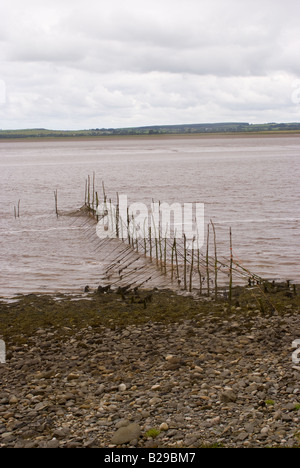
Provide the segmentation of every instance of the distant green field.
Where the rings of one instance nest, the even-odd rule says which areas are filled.
[[[292,133],[296,133],[300,132],[300,123],[278,123],[260,124],[256,125],[245,123],[233,123],[200,124],[182,125],[152,126],[112,129],[114,128],[99,128],[86,130],[70,131],[39,129],[9,130],[0,130],[0,139],[13,139],[36,138],[70,138],[114,136],[133,135],[137,136],[148,135],[185,135],[208,134],[225,134],[248,133],[259,133],[263,134],[277,132]]]

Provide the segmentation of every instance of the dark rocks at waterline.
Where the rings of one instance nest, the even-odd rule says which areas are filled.
[[[100,285],[97,289],[97,293],[99,294],[103,294],[107,293],[111,290],[111,286],[110,285],[106,286],[102,286]]]
[[[129,285],[122,287],[118,287],[117,292],[117,294],[122,295],[124,295],[129,292],[129,291],[131,287],[131,285]]]

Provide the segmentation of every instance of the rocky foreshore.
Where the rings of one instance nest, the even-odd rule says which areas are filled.
[[[230,307],[225,301],[196,300],[191,297],[180,297],[168,291],[147,293],[147,301],[130,296],[121,297],[115,293],[87,294],[80,298],[37,296],[20,297],[18,301],[10,304],[0,302],[0,339],[5,340],[7,349],[7,364],[0,364],[0,448],[65,448],[156,447],[191,448],[214,447],[300,447],[300,371],[292,360],[292,342],[300,337],[300,320],[299,297],[295,289],[293,294],[271,294],[265,303],[257,299],[258,292],[242,291],[237,294],[234,305]]]

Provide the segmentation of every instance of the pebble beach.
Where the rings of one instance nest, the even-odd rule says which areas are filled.
[[[73,297],[62,295],[37,295],[21,296],[11,302],[2,300],[0,304],[0,337],[6,344],[6,363],[0,364],[0,448],[235,448],[300,447],[300,370],[292,360],[292,343],[299,338],[300,322],[299,288],[279,288],[263,292],[255,288],[236,288],[233,303],[188,295],[182,296],[170,291],[144,291],[119,295],[115,291],[86,293]]]

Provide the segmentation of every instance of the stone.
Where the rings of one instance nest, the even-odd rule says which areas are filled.
[[[211,425],[214,426],[212,425],[216,425],[220,424],[220,416],[218,416],[210,420]]]
[[[50,449],[57,449],[59,447],[59,443],[57,439],[53,438],[55,439],[51,439],[53,440],[47,442],[45,446],[45,448]]]
[[[174,357],[174,355],[168,355],[165,357],[166,361],[171,361]]]
[[[251,434],[254,433],[254,425],[253,423],[249,423],[245,425],[245,429],[247,433]]]
[[[244,441],[248,438],[249,434],[245,432],[241,432],[237,437],[238,440],[240,441]]]
[[[9,399],[9,404],[12,405],[17,404],[19,400],[18,399],[15,395],[11,395]]]
[[[162,423],[159,427],[159,430],[162,431],[168,431],[169,427],[170,426],[166,423]]]
[[[69,437],[70,433],[70,430],[67,428],[64,428],[60,429],[56,429],[53,434],[54,438],[57,439],[63,439]]]
[[[157,384],[155,386],[154,384],[151,388],[152,391],[160,391],[162,389],[161,385]]]
[[[261,434],[264,435],[268,435],[268,434],[270,430],[271,429],[267,426],[261,429]]]
[[[67,378],[68,381],[77,380],[81,377],[77,374],[71,373],[70,373]]]
[[[135,423],[133,423],[129,425],[128,426],[119,428],[112,438],[111,440],[111,444],[116,445],[121,445],[126,444],[136,439],[138,439],[141,435],[141,429],[139,425]]]
[[[101,384],[98,389],[98,390],[95,391],[95,395],[98,396],[102,395],[105,391],[105,387],[104,384]]]
[[[50,379],[52,378],[54,374],[53,371],[48,371],[44,372],[41,372],[36,375],[35,378],[39,380],[46,379]]]
[[[152,406],[156,406],[160,404],[162,402],[161,398],[155,397],[153,399],[152,397],[149,401],[149,404]]]
[[[226,403],[233,403],[237,401],[237,395],[231,390],[227,390],[223,392],[220,397],[221,401],[221,402]]]
[[[7,439],[11,437],[13,434],[12,432],[7,432],[5,433],[4,433],[0,436],[4,439]]]
[[[38,403],[35,407],[35,411],[41,411],[47,408],[48,407],[48,403],[46,402],[40,402],[42,403]]]
[[[121,419],[116,425],[116,429],[119,429],[123,427],[128,427],[130,425],[130,421],[129,421],[126,419]]]

